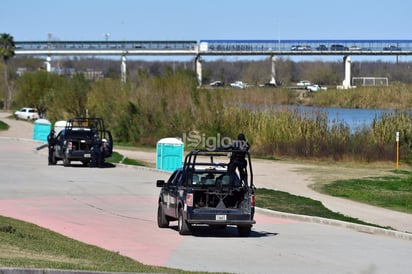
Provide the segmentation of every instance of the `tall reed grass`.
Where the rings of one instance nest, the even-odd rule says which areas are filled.
[[[400,131],[401,154],[407,155],[411,147],[412,130],[410,113],[402,112],[388,114],[375,118],[370,128],[366,127],[353,130],[345,123],[336,121],[330,123],[326,113],[318,111],[303,113],[295,109],[278,109],[250,111],[238,108],[229,108],[225,114],[226,125],[246,133],[253,145],[254,154],[265,156],[275,156],[328,159],[337,160],[349,159],[367,161],[386,161],[395,159],[395,132]]]
[[[412,145],[412,134],[411,117],[409,113],[401,111],[375,118],[371,126],[355,129],[340,121],[330,121],[326,113],[320,111],[302,112],[294,108],[273,108],[274,105],[295,105],[303,98],[298,98],[296,92],[283,89],[265,89],[259,88],[247,90],[219,89],[200,89],[196,87],[195,75],[184,71],[170,72],[160,77],[150,77],[144,74],[140,75],[138,83],[117,86],[111,82],[96,82],[88,96],[88,106],[91,112],[105,118],[113,131],[117,141],[143,145],[155,145],[160,138],[173,136],[180,137],[190,131],[199,132],[205,136],[226,136],[234,139],[239,132],[244,132],[252,145],[251,150],[254,155],[263,156],[342,160],[351,159],[364,161],[395,160],[395,132],[400,131],[400,147],[401,155],[408,155]],[[397,104],[400,100],[392,97],[405,96],[405,102],[412,102],[412,96],[408,94],[408,87],[402,85],[395,88],[367,88],[356,91],[332,91],[311,95],[310,101],[327,106],[352,107],[374,106],[381,109],[380,102],[387,101]]]

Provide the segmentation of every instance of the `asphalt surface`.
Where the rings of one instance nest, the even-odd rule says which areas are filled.
[[[156,223],[156,205],[158,190],[153,186],[156,179],[167,178],[169,174],[149,168],[119,166],[111,168],[95,169],[79,167],[47,166],[46,150],[35,151],[40,144],[31,140],[30,123],[19,121],[6,133],[1,133],[0,137],[11,133],[18,127],[27,134],[21,137],[9,136],[0,138],[0,214],[31,222],[58,232],[69,237],[115,251],[144,263],[191,270],[220,271],[239,273],[410,273],[412,262],[409,258],[412,253],[411,234],[356,225],[317,218],[259,210],[256,215],[257,224],[253,228],[251,238],[237,238],[236,229],[229,228],[223,231],[213,231],[206,227],[199,227],[192,236],[184,237],[178,235],[175,223],[169,229],[158,229]],[[263,171],[257,172],[258,177],[270,177],[269,170],[263,164]],[[286,166],[283,170],[293,173],[293,169],[289,170]],[[15,122],[5,119],[8,124]],[[152,154],[144,154],[150,159]]]
[[[412,214],[408,214],[400,212],[385,209],[356,202],[345,199],[322,194],[315,191],[308,186],[314,182],[310,175],[301,172],[302,169],[312,168],[308,165],[260,160],[253,160],[254,179],[255,185],[260,188],[274,189],[309,198],[323,202],[323,205],[333,211],[384,227],[390,227],[398,231],[412,233]],[[32,139],[33,129],[33,124],[23,121],[17,121],[13,119],[9,119],[10,113],[0,112],[0,118],[12,127],[6,132],[0,132],[0,136],[22,139]],[[116,149],[115,150],[129,158],[139,160],[145,162],[155,168],[156,158],[156,153],[151,151]],[[39,153],[47,153],[45,149]]]

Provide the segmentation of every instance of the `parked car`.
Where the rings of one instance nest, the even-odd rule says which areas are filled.
[[[300,87],[305,87],[311,85],[311,82],[307,80],[303,80],[299,82],[296,84],[296,85]]]
[[[327,90],[327,87],[323,87],[317,84],[313,84],[313,85],[306,86],[306,89],[311,92],[314,92],[322,90]]]
[[[220,87],[224,86],[224,83],[221,81],[214,81],[209,84],[211,87]]]
[[[247,88],[248,86],[248,84],[241,81],[234,81],[236,82],[230,83],[230,85],[231,87],[243,89],[243,88]]]
[[[282,83],[278,81],[273,82],[271,81],[272,82],[267,82],[263,84],[260,84],[259,87],[271,88],[275,88],[281,86]]]
[[[39,116],[38,112],[36,108],[32,108],[24,107],[14,113],[15,118],[18,119],[31,120],[35,120],[39,118]]]

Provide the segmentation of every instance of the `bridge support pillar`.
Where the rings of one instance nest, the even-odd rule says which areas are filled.
[[[51,62],[50,64],[51,60],[51,58],[49,55],[46,59],[45,66],[46,66],[46,70],[47,72],[51,72]]]
[[[273,55],[272,54],[271,61],[271,78],[270,83],[275,85],[275,86],[277,85],[276,76],[276,70],[275,66],[276,62],[276,57]]]
[[[121,58],[121,82],[125,83],[126,81],[126,57],[123,55]]]
[[[343,57],[344,69],[344,79],[342,85],[342,89],[348,89],[352,88],[351,83],[351,60],[350,56],[345,56]]]
[[[200,55],[197,55],[195,59],[195,68],[197,76],[198,84],[199,87],[203,86],[202,85],[202,61]]]

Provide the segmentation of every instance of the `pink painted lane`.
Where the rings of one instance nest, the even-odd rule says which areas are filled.
[[[2,215],[33,223],[74,239],[125,255],[145,264],[164,266],[172,252],[182,239],[174,229],[158,229],[156,222],[156,212],[142,210],[138,208],[127,211],[117,211],[116,208],[128,208],[132,204],[136,208],[136,196],[119,196],[79,197],[53,197],[0,200],[0,211]],[[154,197],[145,197],[143,201],[156,204]]]

